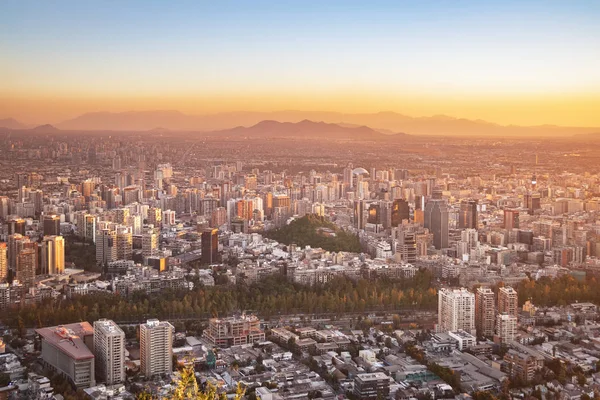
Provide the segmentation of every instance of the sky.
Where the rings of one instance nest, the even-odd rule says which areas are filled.
[[[355,112],[394,111],[412,116],[447,115],[510,124],[550,124],[600,127],[600,1],[529,1],[523,0],[485,1],[399,1],[285,1],[155,1],[151,0],[57,1],[8,0],[0,2],[0,118],[13,117],[28,123],[59,122],[86,112],[173,109],[192,114],[210,114],[215,112],[297,110]]]

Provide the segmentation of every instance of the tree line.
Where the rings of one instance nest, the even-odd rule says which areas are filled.
[[[211,317],[225,316],[244,311],[257,313],[262,317],[267,318],[281,314],[295,314],[346,313],[376,311],[391,311],[410,308],[435,309],[437,302],[437,291],[431,287],[432,274],[422,269],[411,279],[395,279],[382,278],[371,280],[361,279],[354,281],[345,277],[337,277],[324,285],[306,286],[288,281],[284,276],[275,275],[250,285],[243,284],[208,287],[200,286],[191,291],[166,291],[150,294],[138,292],[127,298],[116,294],[102,292],[65,299],[48,300],[41,303],[6,309],[1,318],[3,323],[15,329],[20,326],[31,327],[41,327],[83,321],[93,321],[103,318],[109,318],[119,323],[140,322],[148,318],[172,320],[191,318],[205,319]]]

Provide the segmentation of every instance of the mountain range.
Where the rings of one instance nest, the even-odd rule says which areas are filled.
[[[394,112],[364,113],[353,113],[289,111],[265,112],[233,112],[204,115],[190,115],[170,110],[158,110],[156,111],[134,111],[117,113],[109,112],[96,112],[83,114],[75,118],[53,124],[57,129],[66,130],[139,131],[173,131],[210,132],[252,127],[264,121],[276,121],[284,123],[297,123],[306,120],[335,124],[339,127],[357,127],[387,134],[399,132],[415,135],[488,136],[552,136],[557,137],[600,132],[600,128],[592,127],[566,127],[551,125],[528,126],[502,125],[480,120],[472,120],[439,115],[428,117],[412,117]],[[31,127],[11,118],[0,120],[0,126],[12,129],[22,129]],[[260,128],[271,129],[270,124],[261,124]],[[283,126],[291,129],[290,125]]]

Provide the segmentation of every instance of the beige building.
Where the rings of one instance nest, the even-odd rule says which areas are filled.
[[[475,334],[475,295],[464,288],[458,289],[441,288],[438,293],[438,332],[456,331],[463,330],[471,334]]]
[[[161,374],[169,374],[173,371],[172,353],[174,327],[169,322],[153,319],[144,324],[140,324],[140,355],[141,371],[146,377],[150,377]]]
[[[262,341],[266,338],[264,332],[260,327],[260,320],[254,315],[249,316],[243,315],[240,317],[233,317],[221,319],[217,318],[210,319],[208,328],[204,332],[203,336],[215,346],[226,347],[251,343],[258,341]]]
[[[59,373],[67,378],[78,388],[86,388],[95,386],[95,358],[90,349],[93,345],[93,330],[91,326],[88,322],[82,322],[62,326],[41,328],[35,331],[42,337],[41,345],[42,347],[41,356],[45,364],[49,366]]]
[[[102,382],[108,386],[125,382],[125,335],[121,328],[111,320],[102,319],[94,322],[93,328],[94,338],[94,354],[96,362],[96,372]]]
[[[475,294],[475,322],[477,334],[483,337],[491,337],[494,335],[495,313],[495,296],[493,291],[488,287],[479,287]]]
[[[498,314],[506,313],[516,317],[518,316],[518,295],[516,290],[509,286],[501,287],[498,292]]]

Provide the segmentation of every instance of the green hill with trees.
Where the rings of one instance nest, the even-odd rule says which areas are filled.
[[[315,214],[310,214],[293,221],[288,225],[265,233],[266,237],[288,245],[295,244],[301,247],[308,246],[315,248],[322,248],[327,251],[338,252],[340,251],[361,253],[361,246],[358,236],[345,231],[326,219]]]

